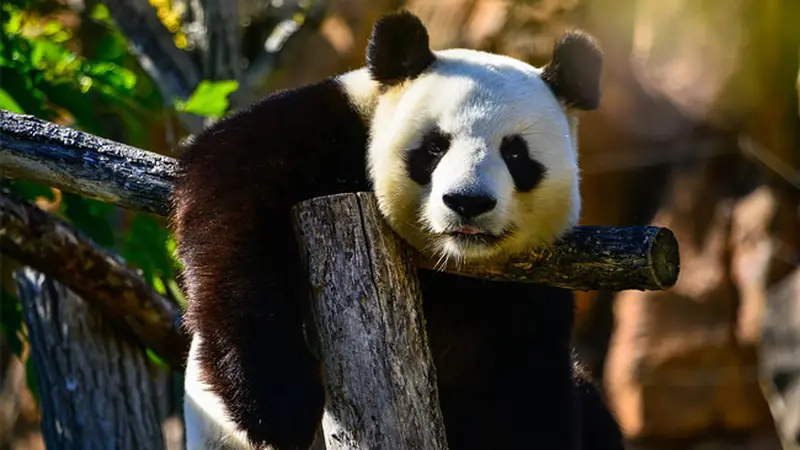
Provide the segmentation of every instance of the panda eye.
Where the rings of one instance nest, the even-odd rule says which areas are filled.
[[[528,192],[537,186],[546,174],[546,169],[541,163],[531,158],[527,144],[523,137],[519,135],[511,135],[504,138],[500,147],[500,152],[514,181],[516,188],[519,192]]]
[[[505,160],[518,160],[526,156],[528,151],[527,145],[522,137],[518,135],[504,136],[500,149],[501,154]]]
[[[438,133],[434,133],[434,134],[427,136],[423,143],[423,147],[432,155],[440,155],[446,152],[450,145],[450,139],[446,135]]]
[[[411,179],[421,185],[425,185],[430,183],[432,174],[437,165],[449,148],[451,143],[451,137],[437,128],[425,134],[420,145],[410,150],[406,156],[406,169]]]

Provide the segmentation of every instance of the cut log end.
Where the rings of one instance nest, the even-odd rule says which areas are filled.
[[[669,228],[660,228],[652,227],[655,232],[651,240],[648,253],[650,257],[650,263],[653,281],[662,291],[672,287],[676,284],[680,270],[680,265],[679,246],[675,235]]]

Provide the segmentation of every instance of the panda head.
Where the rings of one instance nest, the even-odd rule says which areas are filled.
[[[498,257],[549,244],[578,223],[580,210],[575,111],[592,109],[598,106],[602,56],[593,39],[583,32],[568,32],[555,46],[552,61],[541,69],[512,58],[483,52],[461,49],[431,51],[426,29],[417,17],[405,11],[383,17],[374,26],[367,50],[367,71],[378,92],[372,116],[368,154],[369,175],[382,213],[398,234],[420,250],[432,256],[461,261]]]

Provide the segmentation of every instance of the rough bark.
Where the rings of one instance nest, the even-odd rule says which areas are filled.
[[[325,371],[327,398],[322,424],[327,450],[380,448],[433,450],[447,448],[437,390],[435,369],[432,363],[424,326],[420,290],[407,250],[380,218],[374,198],[364,193],[315,199],[299,204],[295,209],[295,222],[303,257],[308,268],[312,294],[312,305]]]
[[[100,314],[75,294],[56,282],[31,269],[24,269],[15,274],[31,345],[38,388],[43,410],[42,431],[47,447],[63,450],[113,449],[164,449],[161,426],[164,412],[159,406],[158,397],[164,397],[164,377],[159,375],[164,369],[155,367],[147,358],[142,349],[119,336]]]
[[[240,51],[240,35],[238,17],[238,6],[236,1],[204,0],[194,0],[189,2],[191,6],[191,11],[195,17],[193,34],[200,51],[202,72],[206,78],[214,80],[234,80],[239,79],[241,72],[239,65]]]
[[[556,245],[516,257],[479,265],[449,265],[443,269],[448,272],[473,277],[506,281],[540,283],[577,290],[663,290],[675,285],[679,271],[679,254],[677,241],[670,229],[652,226],[616,227],[582,226],[562,238]],[[434,261],[416,254],[415,260],[417,267],[431,269],[437,265]]]
[[[30,115],[23,115],[0,110],[0,165],[5,175],[33,180],[46,185],[124,207],[163,215],[167,215],[172,183],[177,165],[174,159],[142,150],[42,120]]]
[[[162,297],[149,286],[141,276],[127,267],[119,257],[97,246],[68,224],[38,208],[14,198],[8,193],[0,192],[0,251],[23,263],[59,280],[102,311],[139,342],[151,348],[175,368],[183,367],[189,339],[180,331],[181,312],[178,306]]]

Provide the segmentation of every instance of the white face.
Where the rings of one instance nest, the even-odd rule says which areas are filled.
[[[542,71],[512,58],[475,51],[458,49],[435,52],[438,60],[414,81],[390,89],[378,98],[372,122],[372,136],[368,153],[370,174],[381,210],[396,231],[418,249],[443,261],[500,257],[550,243],[577,223],[580,210],[579,179],[573,121],[539,76]]]

